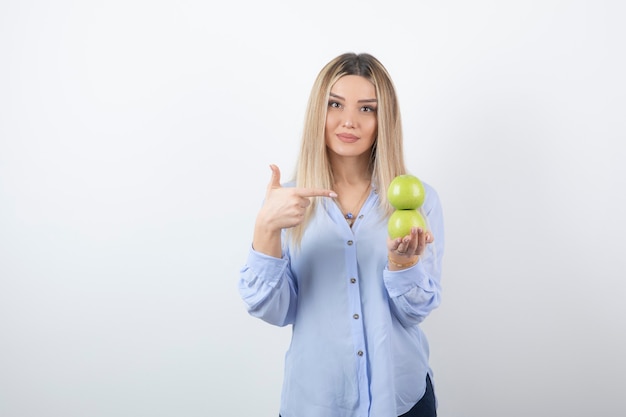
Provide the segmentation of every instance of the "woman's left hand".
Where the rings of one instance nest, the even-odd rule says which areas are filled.
[[[402,264],[414,261],[416,263],[418,259],[426,249],[426,245],[432,243],[434,239],[433,235],[428,231],[414,226],[411,230],[410,234],[402,238],[390,239],[392,238],[387,238],[387,243],[390,260],[398,264]]]

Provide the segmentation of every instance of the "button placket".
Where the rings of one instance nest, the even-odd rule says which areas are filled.
[[[360,361],[366,358],[365,349],[365,340],[363,323],[361,319],[362,315],[361,306],[360,285],[358,273],[356,247],[356,239],[347,236],[345,241],[347,254],[347,269],[349,285],[347,289],[349,294],[350,303],[348,308],[351,308],[351,317],[352,321],[351,326],[355,344],[354,346],[356,356]],[[365,366],[360,372],[366,372]],[[364,374],[363,378],[367,379]]]

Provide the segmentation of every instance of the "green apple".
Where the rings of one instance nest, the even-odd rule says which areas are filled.
[[[399,210],[408,209],[417,209],[423,204],[425,197],[425,189],[420,179],[413,175],[407,174],[403,174],[394,178],[390,184],[387,191],[387,198],[389,202],[394,208]]]
[[[390,217],[388,221],[388,233],[390,238],[395,239],[399,237],[403,237],[409,235],[412,227],[418,227],[425,231],[427,229],[426,222],[422,214],[416,209],[404,209],[402,210],[395,210]]]

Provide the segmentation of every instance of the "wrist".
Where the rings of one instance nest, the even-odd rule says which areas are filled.
[[[255,250],[264,254],[278,258],[282,257],[282,248],[281,229],[276,229],[264,223],[258,222],[255,226],[253,236],[253,240],[252,245]]]
[[[411,267],[417,264],[419,260],[419,256],[417,255],[413,256],[409,258],[397,259],[388,254],[388,264],[391,270],[397,270],[406,269]]]

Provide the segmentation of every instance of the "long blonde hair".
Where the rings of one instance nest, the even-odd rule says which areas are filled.
[[[391,181],[398,175],[406,173],[403,149],[403,138],[400,111],[395,87],[388,72],[381,62],[368,53],[343,53],[326,64],[319,73],[312,87],[307,107],[299,155],[297,160],[294,180],[297,187],[333,189],[333,174],[328,156],[325,140],[325,126],[330,90],[337,80],[346,75],[358,75],[366,78],[374,85],[378,102],[377,113],[377,136],[372,149],[369,167],[374,185],[378,190],[381,211],[387,215],[393,211],[386,198],[386,190]],[[287,231],[289,237],[298,247],[310,218],[320,202],[315,197],[306,213],[303,223]]]

